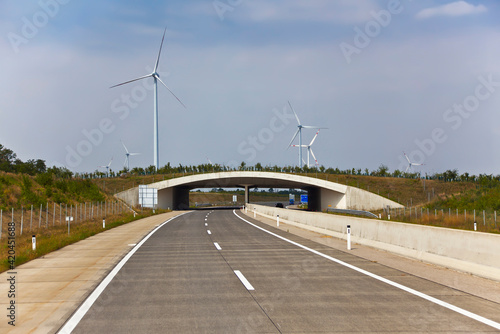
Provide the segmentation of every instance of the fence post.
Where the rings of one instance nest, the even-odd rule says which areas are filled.
[[[483,210],[483,224],[485,227],[485,210]]]
[[[24,219],[23,215],[24,217],[23,212],[23,205],[21,208],[21,222],[20,235],[22,235],[23,229],[23,217]]]
[[[41,225],[42,227],[42,212],[43,208],[41,203],[40,205],[40,209],[38,217],[38,227],[39,229]]]
[[[3,217],[3,209],[0,209],[0,240],[1,238],[2,233]]]
[[[33,210],[33,205],[31,205],[31,210],[30,225],[30,233],[32,229]]]
[[[48,205],[49,205],[47,201],[46,214],[46,228],[48,228],[48,219],[49,209]]]
[[[53,202],[53,226],[55,226],[55,222],[56,208],[55,202]]]

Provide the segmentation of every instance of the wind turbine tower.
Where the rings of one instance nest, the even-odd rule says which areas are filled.
[[[102,168],[106,168],[106,172],[107,176],[109,176],[109,172],[111,164],[113,160],[113,157],[111,157],[111,159],[109,163],[107,164],[109,165],[99,166],[97,167]]]
[[[302,148],[308,146],[303,146],[302,143],[302,129],[328,129],[317,126],[313,126],[303,125],[302,124],[299,119],[290,102],[288,100],[288,103],[290,107],[293,112],[298,123],[298,128],[288,146],[289,148],[298,134],[299,136],[299,146],[298,144],[299,150],[299,165],[302,169],[303,164],[302,153]]]
[[[123,142],[122,140],[121,142],[126,152],[126,158],[124,162],[124,166],[126,166],[128,171],[130,171],[129,158],[131,156],[138,155],[141,153],[130,153],[127,148]]]
[[[172,94],[183,107],[187,109],[180,99],[172,92],[160,78],[160,76],[157,71],[159,63],[162,47],[166,31],[166,28],[165,28],[160,47],[156,62],[152,73],[141,77],[118,84],[110,87],[112,88],[130,83],[136,81],[152,77],[154,84],[154,103],[153,107],[154,119],[154,165],[157,171],[159,168],[159,152],[158,129],[158,106],[157,85],[158,81],[166,87],[168,91]]]
[[[307,148],[307,165],[309,169],[310,167],[310,156],[311,154],[315,162],[316,167],[318,164],[318,162],[313,152],[311,147],[318,135],[320,130],[318,128],[318,130],[315,135],[311,141],[309,145],[302,145],[301,147],[306,148]],[[292,145],[292,147],[300,147],[299,145]]]

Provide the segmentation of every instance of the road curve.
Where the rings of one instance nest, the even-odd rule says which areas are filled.
[[[87,333],[125,333],[129,332],[160,333],[191,333],[204,332],[227,333],[305,333],[420,332],[424,333],[457,332],[477,333],[486,332],[500,332],[500,305],[405,273],[275,229],[249,218],[240,219],[235,211],[197,211],[174,218],[158,228],[127,257],[114,277],[110,278],[100,294],[95,294],[95,300],[87,310],[84,304],[77,313],[80,317],[70,319],[60,332]],[[387,280],[465,311],[465,315],[390,284],[381,280]],[[257,227],[268,230],[276,235],[269,234]]]

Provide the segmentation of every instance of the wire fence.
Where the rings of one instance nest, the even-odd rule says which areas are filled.
[[[420,207],[388,208],[383,210],[380,214],[381,219],[394,220],[404,222],[420,224],[454,228],[486,232],[500,232],[499,218],[496,210],[478,210],[454,209],[450,208],[444,209],[432,209]]]
[[[37,206],[31,205],[20,209],[0,210],[0,240],[7,238],[8,227],[8,223],[14,222],[16,229],[16,235],[21,236],[27,233],[36,233],[40,231],[47,231],[55,227],[60,228],[61,225],[68,225],[68,235],[71,230],[71,225],[94,221],[100,221],[106,217],[120,214],[131,211],[125,204],[119,201],[105,201],[103,202],[87,202],[68,205],[61,203],[51,203],[49,202],[44,205]]]

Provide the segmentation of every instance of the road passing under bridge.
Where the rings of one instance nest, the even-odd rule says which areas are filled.
[[[89,333],[122,333],[127,332],[162,333],[210,332],[219,333],[253,333],[416,332],[460,332],[475,333],[500,331],[500,305],[408,274],[290,234],[273,228],[245,216],[236,210],[194,211],[177,217],[160,226],[132,250],[93,293],[60,332]]]

